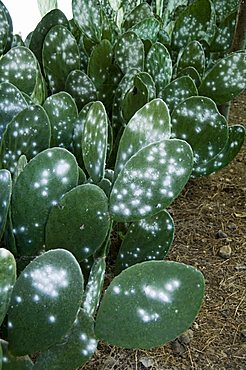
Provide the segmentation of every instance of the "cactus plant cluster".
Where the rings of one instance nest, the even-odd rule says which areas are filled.
[[[172,340],[189,327],[197,315],[204,296],[204,277],[193,266],[164,260],[173,241],[174,223],[168,209],[191,177],[206,176],[224,167],[235,157],[242,145],[245,133],[241,124],[230,125],[219,112],[218,106],[240,94],[246,88],[246,51],[229,53],[238,2],[230,0],[222,9],[219,1],[202,0],[165,2],[151,1],[72,0],[73,19],[69,21],[59,9],[49,11],[25,41],[13,34],[11,17],[0,0],[0,237],[3,243],[0,252],[0,323],[1,327],[0,354],[0,369],[71,370],[78,368],[91,358],[97,347],[98,340],[129,348],[152,348]],[[118,248],[111,241],[111,235],[120,227],[126,231],[115,262],[115,276],[106,291],[104,283],[107,257]]]

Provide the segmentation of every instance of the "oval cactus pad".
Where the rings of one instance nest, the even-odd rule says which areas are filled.
[[[2,169],[4,170],[0,170],[0,240],[1,240],[5,227],[7,219],[8,212],[10,201],[12,190],[12,183],[11,176],[9,171]]]
[[[33,260],[23,271],[17,280],[13,290],[8,317],[8,325],[9,333],[8,337],[11,352],[16,355],[22,355],[45,350],[52,345],[59,341],[68,331],[72,326],[74,322],[81,303],[83,288],[83,277],[79,265],[70,252],[61,249],[53,251],[49,251]]]
[[[16,276],[16,264],[14,256],[7,250],[3,248],[0,248],[0,325],[1,325],[4,319],[8,309],[11,297],[13,287],[15,282]]]
[[[125,270],[119,275],[113,279],[103,298],[97,315],[95,330],[97,337],[111,344],[128,348],[150,348],[160,346],[166,342],[174,339],[183,332],[191,325],[197,314],[201,305],[204,293],[204,282],[203,275],[197,270],[190,266],[175,262],[163,261],[150,261],[135,265]]]
[[[61,197],[68,191],[77,185],[78,179],[78,166],[74,156],[65,149],[59,148],[51,148],[40,153],[27,164],[17,179],[13,192],[12,203],[12,212],[13,224],[18,250],[21,255],[34,255],[43,249],[44,241],[44,229],[50,209],[57,204]]]
[[[172,201],[176,198],[187,182],[190,176],[193,163],[193,156],[191,148],[185,141],[179,140],[170,140],[166,139],[149,145],[143,148],[130,158],[118,176],[114,184],[110,197],[110,212],[114,220],[121,221],[132,221],[141,219],[156,214],[170,205]]]
[[[92,255],[98,247],[100,247],[106,236],[109,228],[108,200],[105,194],[98,186],[90,184],[84,184],[76,187],[64,195],[58,204],[51,209],[46,226],[46,249],[61,248],[67,249],[74,254],[76,258],[80,261]]]

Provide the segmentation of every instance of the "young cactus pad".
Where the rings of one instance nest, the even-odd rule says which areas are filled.
[[[21,255],[34,255],[43,249],[44,241],[44,229],[50,209],[57,204],[61,197],[67,192],[77,185],[78,181],[78,166],[74,156],[65,149],[59,148],[52,148],[44,151],[35,156],[25,167],[21,174],[17,179],[13,192],[12,201],[12,212],[13,224],[18,250]]]
[[[190,266],[175,262],[163,261],[148,261],[133,266],[125,270],[119,275],[113,279],[102,300],[96,319],[96,324],[95,328],[96,336],[110,344],[130,348],[141,348],[145,349],[159,346],[169,341],[174,339],[188,328],[192,323],[198,312],[202,302],[204,294],[204,279],[202,274],[197,270]]]
[[[160,99],[154,99],[136,112],[127,125],[120,140],[115,167],[115,178],[122,169],[126,163],[137,151],[151,143],[164,139],[168,139],[171,133],[170,116],[166,104]]]
[[[205,164],[219,153],[223,148],[227,140],[228,134],[228,128],[226,120],[219,112],[214,102],[209,98],[197,96],[198,97],[190,97],[176,107],[173,112],[171,117],[172,123],[172,135],[175,137],[186,140],[191,146],[194,153],[194,171],[199,171],[199,166]]]
[[[48,80],[50,89],[52,93],[55,93],[64,90],[66,80],[69,74],[72,70],[79,69],[80,67],[79,50],[75,39],[71,32],[63,25],[58,25],[51,28],[47,34],[44,41],[43,48],[43,65],[45,74]]]
[[[17,87],[16,87],[10,83],[6,82],[4,82],[0,84],[0,115],[0,142],[2,138],[2,135],[8,123],[12,120],[15,115],[27,107],[27,103],[20,91],[19,91]],[[8,103],[11,102],[11,104]]]
[[[73,255],[69,252],[61,249],[47,252],[33,260],[23,271],[17,280],[13,289],[9,312],[8,313],[8,332],[9,346],[12,353],[16,355],[23,355],[32,353],[38,351],[44,351],[57,342],[67,333],[74,323],[81,302],[83,290],[83,277],[79,265]]]
[[[216,104],[223,104],[228,101],[232,100],[235,96],[239,95],[246,87],[246,52],[236,52],[227,56],[216,63],[208,72],[204,78],[199,88],[199,94],[207,96],[214,100]]]
[[[141,219],[155,214],[168,207],[181,191],[189,179],[193,165],[193,154],[190,145],[184,141],[175,139],[171,140],[166,139],[153,143],[141,149],[128,160],[116,179],[110,197],[110,212],[113,219],[119,221],[126,221],[128,222]]]
[[[108,135],[108,120],[106,111],[104,106],[101,102],[97,101],[90,106],[89,111],[86,118],[82,140],[82,151],[84,163],[87,171],[95,183],[99,182],[103,178],[104,174],[106,158],[107,151]]]
[[[190,42],[184,49],[178,59],[178,68],[177,66],[178,71],[180,71],[185,68],[191,66],[195,68],[199,73],[202,76],[204,72],[205,66],[205,55],[204,50],[202,46],[198,41],[194,40],[194,41]]]
[[[32,105],[24,109],[13,118],[12,120],[7,126],[4,133],[0,149],[0,163],[2,167],[8,169],[13,175],[16,169],[18,160],[23,153],[27,158],[29,160],[34,157],[36,154],[49,147],[51,134],[50,123],[49,119],[44,109],[40,106],[36,105]]]
[[[11,195],[12,191],[12,183],[11,176],[9,171],[2,169],[4,170],[0,170],[0,241],[1,239],[5,228],[10,202]]]
[[[0,248],[0,325],[1,325],[4,319],[8,309],[11,297],[12,291],[16,278],[16,263],[13,255],[7,250],[3,248]]]
[[[124,238],[119,251],[116,262],[116,273],[120,272],[124,269],[129,267],[137,263],[150,260],[162,260],[166,255],[172,243],[174,234],[174,226],[173,219],[167,211],[163,211],[158,213],[158,214],[131,224]]]
[[[98,186],[90,184],[84,184],[76,187],[64,195],[57,205],[52,208],[49,215],[46,227],[46,249],[52,249],[61,247],[71,251],[79,261],[87,258],[95,252],[103,242],[108,232],[110,222],[108,210],[108,201],[106,195]]]
[[[157,96],[162,98],[162,92],[166,85],[170,82],[172,75],[172,62],[171,57],[167,49],[164,45],[159,42],[152,45],[147,55],[146,60],[146,70],[152,77],[155,82],[156,86]]]
[[[43,105],[44,108],[49,118],[51,127],[51,147],[56,146],[63,147],[68,149],[71,145],[72,141],[73,128],[74,122],[78,116],[78,112],[77,107],[73,98],[67,93],[63,91],[55,94],[47,98]]]
[[[62,369],[71,370],[75,370],[86,362],[91,358],[97,347],[97,341],[94,332],[94,323],[92,318],[84,311],[80,310],[74,323],[71,329],[62,340],[41,354],[38,358],[35,364],[35,370],[58,370]]]

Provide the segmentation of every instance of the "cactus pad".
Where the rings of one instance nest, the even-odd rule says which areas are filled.
[[[11,297],[12,291],[16,278],[16,263],[13,255],[7,250],[3,248],[0,248],[0,327],[2,323],[8,310],[9,305]]]
[[[7,219],[8,212],[12,190],[12,182],[10,172],[7,170],[1,169],[0,172],[0,240],[1,240],[5,227]]]

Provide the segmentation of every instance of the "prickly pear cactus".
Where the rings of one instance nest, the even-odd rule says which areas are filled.
[[[48,214],[53,206],[57,204],[63,195],[77,185],[78,181],[78,168],[77,163],[73,155],[66,150],[61,148],[52,148],[44,151],[35,156],[26,166],[17,179],[13,192],[12,199],[12,214],[14,231],[18,250],[21,255],[34,255],[42,250],[44,245],[44,230]],[[23,203],[23,195],[27,201]]]
[[[51,139],[50,146],[57,146],[69,149],[72,143],[72,138],[74,126],[74,123],[78,116],[78,112],[77,107],[73,98],[67,93],[63,91],[52,95],[45,100],[43,106],[49,118],[51,129]]]
[[[1,171],[0,169],[0,241],[1,239],[5,228],[10,202],[11,195],[12,191],[12,182],[10,172],[7,170],[2,169]]]
[[[152,77],[155,82],[156,86],[156,92],[158,97],[162,98],[162,94],[165,87],[170,81],[172,76],[172,61],[169,53],[167,49],[164,45],[159,42],[152,45],[146,57],[146,70]]]
[[[92,103],[87,114],[82,138],[82,148],[83,160],[87,171],[95,183],[99,182],[104,176],[105,165],[107,152],[108,136],[108,120],[106,111],[104,106],[101,102],[97,101],[97,102]]]
[[[1,141],[3,133],[8,123],[12,120],[15,115],[27,107],[27,103],[25,99],[17,87],[16,87],[10,83],[6,82],[2,82],[4,83],[0,83],[0,135],[0,141]],[[11,106],[9,103],[11,100]]]
[[[168,252],[173,240],[174,232],[174,225],[171,215],[166,211],[162,211],[156,215],[139,221],[131,224],[124,238],[119,251],[116,262],[116,274],[127,268],[137,263],[150,260],[162,260]]]
[[[91,358],[97,347],[97,341],[94,332],[94,320],[86,312],[81,309],[78,314],[74,323],[71,329],[61,341],[51,347],[46,351],[41,353],[35,364],[35,370],[52,369],[58,369],[75,370],[86,362]]]
[[[38,105],[34,105],[26,108],[16,115],[7,126],[3,135],[2,142],[0,148],[0,165],[4,168],[8,169],[13,175],[17,168],[17,163],[20,156],[24,154],[28,161],[40,152],[50,146],[51,131],[49,119],[44,109]]]
[[[144,47],[143,43],[137,34],[131,31],[128,31],[122,35],[115,46],[115,58],[116,62],[119,66],[122,72],[125,74],[131,69],[135,69],[143,70],[144,66]]]
[[[122,26],[122,28],[126,30],[131,28],[135,25],[144,20],[153,16],[153,12],[149,4],[145,2],[143,3],[141,3],[132,9],[129,14],[125,17],[124,22]],[[134,3],[130,4],[133,5],[133,4]]]
[[[87,104],[93,101],[97,101],[97,91],[95,86],[91,79],[83,72],[79,70],[74,70],[68,75],[65,86],[65,90],[73,97],[77,105],[79,111]]]
[[[215,157],[223,148],[227,140],[228,134],[228,128],[226,120],[219,112],[214,102],[209,98],[197,96],[199,97],[190,97],[176,107],[173,112],[171,117],[172,125],[172,136],[178,138],[185,140],[191,145],[194,153],[194,172],[199,173],[201,169],[207,162]]]
[[[43,56],[43,66],[46,77],[48,81],[49,87],[52,93],[55,93],[64,90],[66,80],[70,72],[76,69],[80,69],[80,63],[79,50],[75,39],[71,32],[63,25],[56,25],[50,29],[45,38],[43,45],[42,58]]]
[[[216,104],[222,104],[233,99],[233,98],[241,93],[246,87],[246,53],[242,51],[233,53],[218,61],[207,73],[201,83],[199,90],[199,94],[202,95],[207,96],[214,100]]]
[[[1,325],[4,319],[9,307],[12,291],[16,278],[16,263],[13,255],[7,250],[3,248],[0,248],[0,304],[0,325]]]
[[[180,103],[189,97],[198,95],[198,92],[195,84],[193,80],[188,76],[181,76],[171,82],[165,88],[162,95],[163,99],[166,103],[170,112],[172,112],[175,107]]]
[[[145,146],[156,141],[169,138],[171,133],[170,116],[166,104],[160,99],[154,99],[139,110],[135,114],[128,123],[121,138],[119,145],[115,167],[115,178],[132,155]]]
[[[116,179],[110,197],[110,212],[112,217],[115,221],[128,222],[138,220],[158,213],[169,206],[178,195],[185,185],[190,176],[193,165],[193,156],[191,148],[185,141],[173,139],[173,140],[164,139],[146,146],[141,149],[128,160]]]
[[[203,74],[205,69],[205,55],[204,50],[202,46],[198,41],[194,40],[187,45],[181,53],[181,54],[178,59],[178,64],[177,68],[179,72],[180,71],[185,68],[190,67],[194,67],[202,77]]]
[[[8,328],[9,350],[15,355],[23,355],[46,350],[51,346],[59,341],[71,328],[76,318],[77,313],[81,303],[83,288],[83,277],[79,266],[76,260],[70,252],[60,249],[47,252],[33,260],[23,271],[16,281],[11,298],[10,308],[8,314]]]
[[[46,236],[45,241],[46,249],[52,249],[61,247],[72,252],[76,257],[80,261],[94,254],[103,242],[108,232],[110,220],[108,210],[108,201],[106,195],[98,186],[90,184],[85,184],[76,187],[64,195],[57,205],[52,208],[49,215],[46,226]]]
[[[203,299],[204,289],[204,280],[202,274],[197,270],[190,266],[175,262],[163,261],[150,261],[135,265],[123,271],[121,274],[114,278],[106,292],[100,305],[96,320],[95,330],[97,337],[111,344],[128,348],[150,348],[159,346],[168,341],[174,339],[188,328],[197,315]]]
[[[243,126],[239,125],[230,125],[228,133],[228,138],[225,145],[221,151],[212,159],[205,164],[200,166],[198,170],[193,170],[192,176],[196,177],[203,176],[207,176],[213,173],[218,171],[223,168],[227,165],[233,160],[240,150],[244,142],[245,136],[245,130]]]

